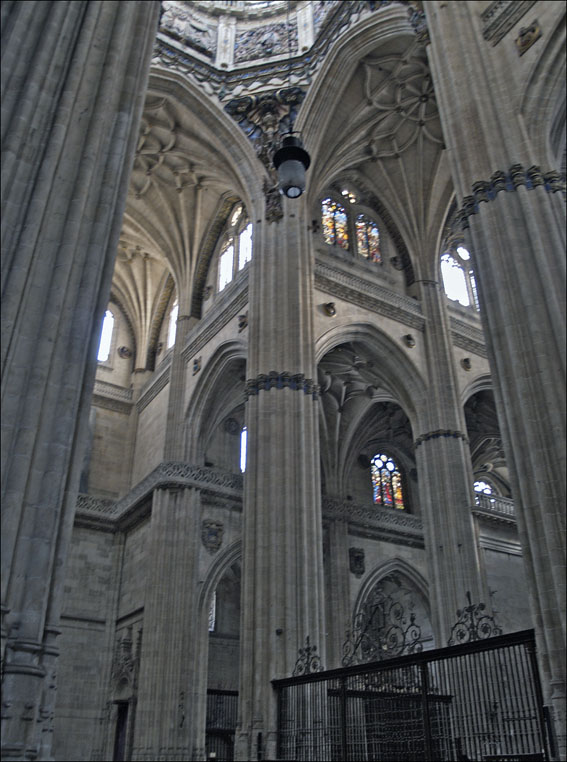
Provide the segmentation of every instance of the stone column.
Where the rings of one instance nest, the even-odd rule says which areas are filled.
[[[152,504],[151,537],[147,553],[148,561],[146,597],[144,609],[144,625],[138,686],[138,695],[132,759],[152,762],[157,759],[182,762],[195,758],[193,751],[196,730],[190,720],[194,711],[193,702],[197,698],[192,694],[194,661],[198,634],[197,607],[199,587],[198,582],[198,560],[199,556],[201,499],[200,492],[194,489],[163,489],[154,491]]]
[[[350,581],[348,521],[334,517],[329,522],[327,530],[328,543],[326,548],[325,569],[326,600],[329,614],[326,623],[327,662],[324,667],[329,669],[342,667],[343,652],[342,648],[346,638],[346,629],[351,626],[352,613],[350,599]]]
[[[565,355],[565,226],[559,179],[538,136],[527,135],[520,113],[522,93],[514,91],[515,77],[508,77],[501,47],[497,57],[482,36],[477,3],[424,2],[431,41],[428,50],[445,139],[464,224],[468,232],[501,429],[512,480],[518,527],[523,548],[546,697],[554,705],[559,745],[565,755]],[[521,67],[524,62],[516,57],[509,66]]]
[[[276,758],[276,704],[271,679],[292,675],[298,656],[308,637],[325,664],[324,641],[322,534],[317,404],[316,399],[312,295],[313,283],[313,263],[308,241],[305,199],[283,200],[283,217],[278,220],[278,196],[268,198],[266,218],[255,226],[254,257],[250,273],[249,342],[247,397],[248,456],[244,492],[243,531],[243,571],[239,718],[236,736],[236,757],[241,760]]]
[[[2,195],[2,367],[2,611],[6,617],[7,643],[4,674],[3,759],[49,759],[50,732],[42,733],[44,719],[49,720],[53,701],[42,700],[54,670],[64,568],[80,474],[96,360],[97,333],[107,301],[159,11],[158,2],[34,2],[2,4],[3,91],[2,102]]]
[[[437,281],[420,281],[420,298],[426,323],[425,336],[428,376],[426,430],[417,433],[415,447],[425,540],[430,574],[430,596],[432,620],[437,647],[446,646],[457,617],[455,612],[467,604],[466,592],[470,592],[473,603],[489,603],[481,576],[479,553],[471,508],[473,503],[473,472],[464,416],[459,396],[443,288]]]

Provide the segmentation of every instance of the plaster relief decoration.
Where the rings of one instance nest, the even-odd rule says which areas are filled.
[[[521,56],[543,35],[536,19],[529,27],[520,29],[519,36],[516,38],[515,43],[518,50],[519,56]]]
[[[211,59],[215,57],[217,36],[216,28],[205,22],[193,9],[189,12],[181,3],[165,0],[161,3],[163,12],[160,21],[160,31],[164,32],[173,38],[180,41],[197,52]]]
[[[209,553],[214,554],[219,550],[222,544],[224,531],[224,526],[222,522],[209,519],[204,519],[202,523],[201,532],[201,539],[204,546]]]
[[[234,62],[238,63],[271,57],[277,55],[289,55],[289,45],[291,45],[291,54],[296,56],[298,47],[297,40],[297,27],[294,23],[278,22],[243,31],[237,31],[234,52]]]
[[[351,547],[349,550],[349,567],[351,572],[358,578],[364,575],[365,571],[365,558],[364,549]]]

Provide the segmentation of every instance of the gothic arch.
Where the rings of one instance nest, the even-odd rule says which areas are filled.
[[[479,376],[471,381],[461,392],[461,402],[463,407],[473,395],[480,391],[487,390],[493,391],[493,384],[491,375],[487,373]]]
[[[317,338],[315,352],[317,366],[330,351],[343,344],[355,342],[363,345],[374,355],[380,357],[381,363],[376,374],[386,391],[402,408],[410,420],[413,430],[417,430],[422,419],[425,415],[426,385],[420,372],[403,351],[384,331],[374,325],[362,322],[336,326]]]
[[[358,613],[371,590],[377,584],[386,577],[393,573],[398,573],[403,575],[416,589],[422,597],[427,607],[427,612],[430,617],[429,588],[428,583],[424,576],[413,566],[405,560],[399,557],[395,557],[385,561],[374,568],[368,575],[361,586],[353,609],[354,614]]]
[[[246,346],[244,342],[234,340],[219,346],[201,371],[199,380],[190,398],[187,402],[185,418],[185,449],[187,462],[202,462],[207,439],[216,424],[236,406],[245,403],[244,388],[244,380],[240,389],[236,389],[235,385],[240,383],[240,377],[232,382],[226,376],[235,370],[237,364],[246,364]],[[218,392],[224,382],[226,390],[231,392],[230,397],[225,396],[224,405],[220,406],[216,404]]]

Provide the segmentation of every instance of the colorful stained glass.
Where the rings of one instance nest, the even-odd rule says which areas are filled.
[[[394,461],[388,456],[384,454],[376,454],[371,462],[371,476],[373,489],[374,503],[388,507],[394,507],[397,509],[405,509],[403,496],[401,475]]]
[[[380,241],[378,226],[364,215],[361,214],[356,217],[356,224],[357,246],[358,254],[374,262],[381,262]]]
[[[324,239],[326,243],[332,245],[336,244],[347,250],[349,249],[348,238],[348,222],[345,209],[339,204],[335,202],[330,198],[322,200],[322,223]]]
[[[356,203],[356,196],[351,192],[347,189],[343,189],[341,192],[342,196],[352,204],[352,203]]]

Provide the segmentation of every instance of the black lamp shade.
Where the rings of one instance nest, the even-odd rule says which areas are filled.
[[[278,174],[279,190],[289,198],[297,198],[302,194],[305,188],[305,173],[310,165],[310,158],[308,153],[304,149],[300,139],[291,135],[286,135],[283,140],[282,147],[275,153],[273,161]]]

